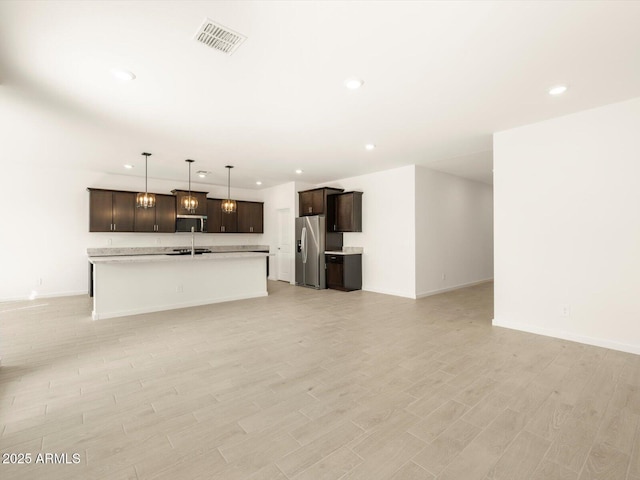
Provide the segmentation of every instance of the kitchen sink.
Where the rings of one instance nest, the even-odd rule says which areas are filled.
[[[190,248],[184,248],[180,249],[174,249],[174,251],[166,254],[167,255],[191,255],[192,252]],[[206,253],[212,253],[210,249],[204,248],[198,248],[194,249],[194,255],[198,255]]]

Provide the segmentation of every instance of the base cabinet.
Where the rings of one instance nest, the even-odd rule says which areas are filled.
[[[346,291],[360,290],[362,287],[362,254],[357,254],[343,255],[325,254],[326,266],[326,283],[328,288]]]

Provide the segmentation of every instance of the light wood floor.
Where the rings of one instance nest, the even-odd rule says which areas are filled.
[[[316,291],[270,281],[269,297],[139,316],[93,322],[90,318],[91,301],[85,296],[0,304],[0,453],[61,453],[80,455],[80,464],[0,464],[1,479],[271,479],[350,479],[534,480],[573,479],[640,480],[640,356],[492,327],[492,284],[485,284],[416,301],[366,292]]]

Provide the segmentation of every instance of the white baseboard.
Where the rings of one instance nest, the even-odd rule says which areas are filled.
[[[493,326],[512,329],[545,336],[556,338],[614,350],[640,355],[640,345],[633,345],[607,339],[591,337],[570,332],[539,327],[534,325],[522,323],[506,321],[494,318],[492,322]]]
[[[386,289],[381,289],[368,287],[364,288],[363,286],[362,290],[370,292],[383,294],[395,296],[406,298],[415,299],[415,296],[401,292],[388,290]]]
[[[45,298],[50,298],[71,296],[88,295],[87,289],[82,291],[77,291],[59,292],[43,294],[36,294],[32,299],[31,295],[28,295],[16,297],[10,297],[0,298],[0,303],[5,302],[24,301],[31,300],[35,300]]]
[[[434,290],[417,294],[415,298],[422,298],[447,292],[477,285],[493,281],[493,278],[489,278],[471,282]]]

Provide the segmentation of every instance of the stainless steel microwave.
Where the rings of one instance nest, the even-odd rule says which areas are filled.
[[[207,216],[197,215],[177,215],[176,220],[176,232],[193,232],[191,231],[202,233],[207,231]]]

